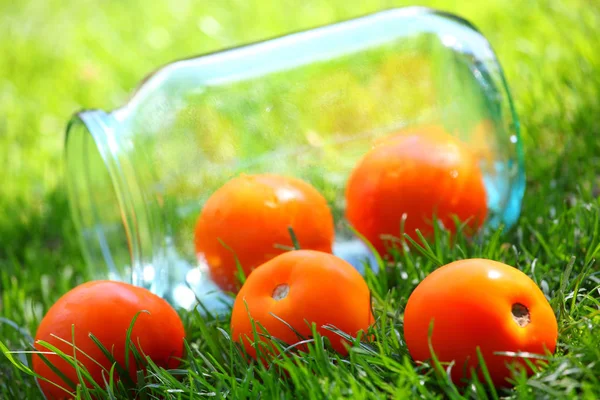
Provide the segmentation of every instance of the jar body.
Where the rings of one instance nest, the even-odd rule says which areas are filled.
[[[344,189],[351,170],[376,140],[404,128],[439,125],[473,148],[483,173],[488,207],[487,226],[510,225],[516,221],[525,187],[518,124],[500,67],[486,39],[468,23],[456,17],[417,7],[388,11],[247,46],[172,63],[147,78],[125,106],[110,113],[88,111],[76,115],[68,127],[67,156],[71,204],[89,264],[100,276],[123,280],[148,288],[179,306],[192,307],[199,298],[209,310],[225,307],[228,300],[214,285],[206,268],[199,266],[194,244],[194,226],[205,202],[223,183],[240,174],[273,173],[298,177],[312,184],[328,200],[336,225],[334,252],[359,266],[366,249],[351,233],[344,218]]]

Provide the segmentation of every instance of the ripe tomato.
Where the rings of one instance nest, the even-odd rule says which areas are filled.
[[[557,339],[557,322],[552,309],[541,291],[533,281],[520,270],[499,262],[483,259],[469,259],[451,263],[436,270],[424,279],[409,297],[404,316],[404,330],[406,343],[411,356],[418,361],[425,361],[431,357],[428,345],[430,324],[433,320],[433,329],[431,339],[434,352],[441,362],[455,362],[451,374],[453,382],[459,384],[462,378],[471,376],[471,369],[479,366],[476,350],[478,345],[495,386],[507,385],[506,379],[511,373],[506,363],[524,367],[524,361],[519,358],[494,354],[498,352],[527,352],[544,355],[546,351],[554,352]]]
[[[199,259],[208,265],[212,278],[218,286],[227,291],[237,291],[238,285],[236,278],[237,267],[235,259],[236,255],[246,276],[256,267],[285,251],[275,245],[293,246],[288,228],[292,227],[302,248],[327,252],[331,252],[334,238],[334,224],[332,215],[325,199],[313,186],[299,179],[271,174],[261,175],[243,175],[229,181],[212,195],[206,203],[198,219],[195,230],[195,246]]]
[[[350,264],[335,256],[322,252],[307,250],[299,250],[285,253],[276,257],[259,267],[250,275],[238,294],[234,303],[231,321],[232,336],[234,340],[242,340],[248,354],[256,359],[256,351],[253,346],[254,338],[250,317],[255,321],[257,332],[262,333],[258,326],[262,325],[270,335],[288,344],[294,344],[301,340],[287,325],[272,315],[273,314],[289,324],[294,330],[306,338],[312,335],[310,324],[315,323],[319,333],[329,339],[334,349],[341,354],[347,354],[343,339],[338,335],[321,327],[330,324],[351,335],[355,335],[361,330],[366,332],[373,321],[370,300],[370,291],[362,276]],[[267,340],[262,336],[261,341]]]
[[[92,281],[76,287],[60,298],[49,310],[40,323],[35,339],[35,347],[38,351],[45,352],[50,351],[37,342],[41,340],[51,344],[67,354],[74,356],[73,342],[78,349],[76,358],[89,372],[93,378],[100,386],[104,386],[104,379],[108,380],[108,373],[101,368],[110,371],[111,363],[88,335],[92,334],[112,353],[114,358],[120,365],[125,366],[125,355],[126,333],[136,313],[145,310],[151,314],[141,313],[137,319],[132,331],[131,339],[142,355],[148,356],[158,365],[165,368],[174,368],[178,366],[184,350],[183,341],[185,334],[182,322],[174,309],[164,300],[145,289],[124,283],[111,281]],[[34,371],[41,376],[65,388],[70,387],[35,353],[32,358]],[[44,354],[47,359],[71,381],[79,382],[75,369],[57,355],[53,354]],[[48,399],[66,399],[73,398],[67,392],[43,380],[39,380],[40,388]],[[129,373],[135,383],[137,378],[134,358],[130,352]],[[74,325],[74,343],[72,337],[72,325]],[[57,338],[65,339],[66,343]]]
[[[351,173],[346,190],[347,207],[346,218],[360,233],[366,237],[383,256],[386,252],[386,240],[382,239],[382,235],[400,236],[402,216],[406,214],[404,232],[416,240],[415,230],[419,229],[426,238],[434,231],[432,222],[434,215],[449,229],[455,228],[454,215],[463,221],[470,219],[470,227],[474,229],[480,227],[486,217],[487,203],[483,178],[475,157],[461,142],[438,127],[427,127],[420,130],[404,131],[380,141],[364,156]]]

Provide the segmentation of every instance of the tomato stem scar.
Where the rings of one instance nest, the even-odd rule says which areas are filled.
[[[530,315],[528,308],[522,304],[518,303],[512,304],[512,315],[515,322],[521,327],[525,327],[531,322]]]
[[[284,299],[288,294],[290,289],[288,284],[279,284],[274,290],[272,294],[273,299],[278,300],[278,301]]]

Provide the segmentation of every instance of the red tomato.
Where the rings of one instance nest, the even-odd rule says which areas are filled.
[[[347,207],[346,218],[360,233],[366,237],[382,255],[386,255],[387,245],[383,235],[399,237],[403,215],[407,215],[403,231],[417,241],[415,230],[419,229],[426,238],[432,234],[434,216],[442,222],[447,229],[454,230],[454,216],[463,221],[469,220],[469,226],[473,229],[479,228],[484,221],[487,213],[487,201],[483,178],[476,159],[468,147],[439,127],[434,126],[415,130],[404,131],[380,141],[363,158],[356,166],[349,179],[346,190]]]
[[[80,351],[76,352],[78,361],[87,369],[96,383],[104,387],[104,379],[108,380],[108,374],[103,368],[110,371],[112,364],[88,335],[93,334],[113,356],[120,365],[125,366],[125,355],[126,333],[135,315],[142,310],[149,311],[139,314],[132,331],[131,340],[142,354],[148,356],[159,366],[166,368],[176,368],[180,363],[184,348],[183,342],[185,334],[182,322],[174,309],[164,300],[145,289],[124,283],[111,281],[93,281],[81,285],[73,289],[60,298],[49,310],[40,323],[35,339],[35,349],[42,352],[49,351],[37,341],[46,341],[72,357],[74,353],[73,342]],[[32,360],[34,372],[64,388],[70,387],[35,353]],[[70,380],[77,383],[78,379],[75,369],[56,354],[44,354],[47,359]],[[43,380],[39,380],[40,388],[48,399],[68,399],[73,398],[69,393]],[[130,352],[129,363],[130,378],[135,382],[137,378],[135,361]],[[74,343],[72,335],[72,325],[74,325]]]
[[[224,290],[236,292],[238,288],[236,256],[246,276],[256,267],[285,251],[276,245],[293,246],[288,228],[292,227],[302,248],[327,252],[331,252],[334,238],[334,222],[326,200],[315,188],[305,181],[295,178],[271,174],[243,175],[229,181],[215,192],[207,201],[198,219],[195,230],[195,247],[199,258],[207,263],[213,280]]]
[[[335,256],[322,252],[307,250],[298,250],[284,253],[267,262],[252,272],[236,297],[231,318],[232,338],[237,341],[242,340],[248,354],[256,358],[256,351],[253,345],[254,339],[251,319],[266,328],[270,335],[288,344],[294,344],[301,340],[291,328],[280,320],[285,321],[297,332],[306,338],[313,335],[309,323],[315,323],[318,332],[330,340],[333,348],[341,354],[347,354],[343,339],[338,335],[321,327],[330,324],[351,335],[355,335],[360,331],[367,331],[373,320],[371,309],[369,288],[361,275],[350,264]]]
[[[555,350],[558,333],[557,322],[552,309],[538,286],[520,270],[499,262],[483,259],[469,259],[451,263],[434,271],[421,282],[409,297],[404,316],[404,331],[407,348],[415,361],[424,361],[431,358],[428,342],[430,323],[434,322],[431,340],[435,354],[441,362],[454,362],[451,375],[454,382],[459,384],[463,378],[471,377],[471,369],[477,369],[479,365],[476,350],[478,345],[495,386],[508,385],[506,378],[511,377],[507,364],[524,367],[524,360],[494,353],[499,352],[528,352],[542,355]]]

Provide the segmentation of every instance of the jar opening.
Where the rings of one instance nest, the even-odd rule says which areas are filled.
[[[106,134],[110,124],[110,117],[102,111],[86,111],[75,115],[68,125],[65,146],[68,193],[72,215],[80,238],[83,251],[88,267],[93,269],[91,276],[130,282],[131,278],[132,253],[124,213],[119,200],[123,194],[119,192],[118,179],[111,167],[114,157],[109,147]]]

